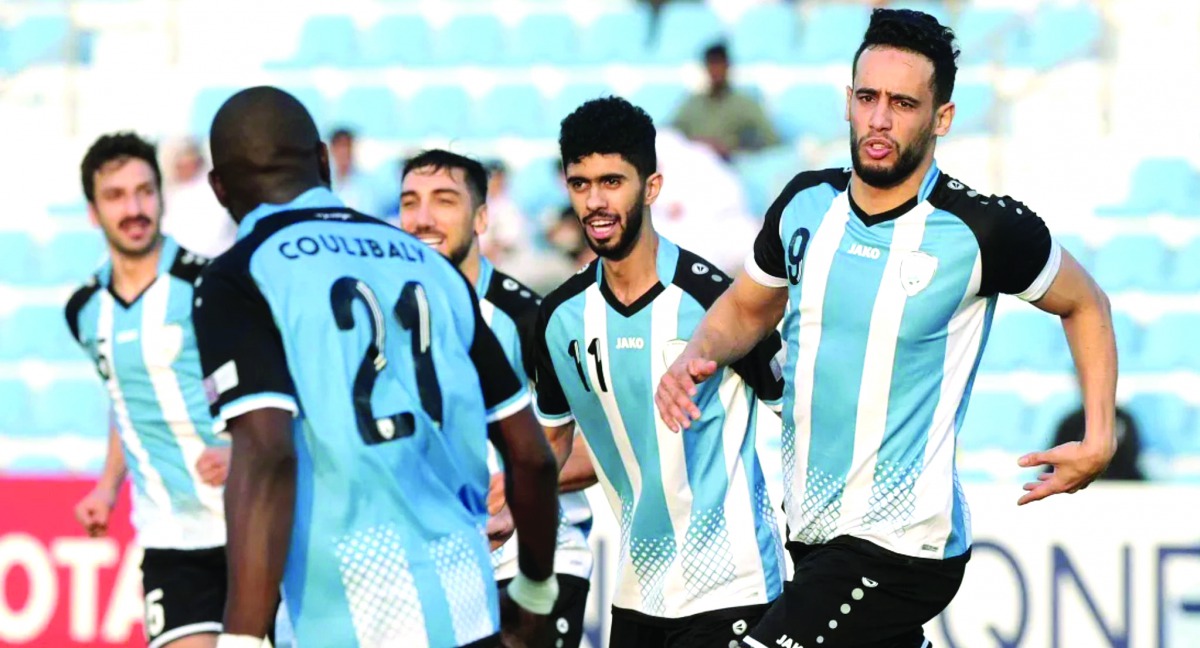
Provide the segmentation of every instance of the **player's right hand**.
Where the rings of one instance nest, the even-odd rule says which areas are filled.
[[[511,599],[506,590],[501,590],[500,595],[501,631],[501,645],[505,648],[543,648],[551,645],[551,625],[548,616],[536,614],[523,608]]]
[[[90,537],[100,537],[106,534],[109,515],[115,503],[115,495],[102,487],[98,486],[79,501],[75,508],[75,517]]]
[[[672,431],[679,432],[690,427],[691,423],[701,417],[701,413],[693,400],[697,392],[696,385],[708,379],[718,370],[716,362],[703,358],[689,357],[684,353],[673,362],[661,379],[655,394],[655,403],[663,420]]]

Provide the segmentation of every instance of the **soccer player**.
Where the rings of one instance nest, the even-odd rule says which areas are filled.
[[[786,512],[795,573],[781,597],[744,642],[750,647],[926,646],[921,626],[945,608],[958,590],[971,547],[968,507],[955,472],[955,443],[999,293],[1011,294],[1061,318],[1079,373],[1087,419],[1086,439],[1022,457],[1021,466],[1053,465],[1053,472],[1028,485],[1020,504],[1083,488],[1100,474],[1112,456],[1116,353],[1108,302],[1103,292],[1060,245],[1030,208],[1012,198],[981,195],[938,169],[934,159],[936,139],[949,133],[955,112],[952,96],[957,54],[952,32],[929,15],[909,10],[875,10],[854,62],[852,83],[846,95],[853,167],[797,174],[771,207],[744,273],[714,306],[661,383],[656,398],[664,419],[685,431],[702,412],[689,398],[714,371],[744,355],[782,319],[787,350],[783,443]]]
[[[531,334],[540,297],[521,283],[496,269],[481,252],[479,236],[488,228],[487,171],[477,160],[436,148],[412,157],[404,164],[400,202],[401,227],[453,262],[475,287],[483,317],[496,336],[517,376],[525,383],[532,372]],[[560,482],[560,504],[562,511],[554,563],[559,585],[559,598],[551,614],[558,647],[576,648],[581,640],[593,559],[587,539],[593,516],[583,492],[566,492],[567,484]],[[518,558],[516,540],[510,539],[491,553],[498,584],[503,588],[516,575]],[[595,478],[585,454],[572,456],[573,468],[563,467],[568,476],[589,473]],[[501,472],[493,449],[489,448],[489,467],[493,473],[493,483],[504,484],[495,474]],[[571,455],[569,447],[556,449],[556,455]],[[568,435],[559,444],[573,441]],[[579,489],[580,482],[574,479],[574,488]]]
[[[521,541],[521,568],[501,606],[516,640],[535,640],[557,596],[553,559],[558,512],[555,459],[530,410],[528,389],[513,373],[496,339],[484,322],[471,286],[451,263],[396,227],[345,208],[329,189],[328,153],[307,110],[291,95],[272,87],[254,87],[235,94],[217,111],[209,137],[215,166],[209,176],[215,195],[239,224],[239,241],[203,273],[193,310],[203,366],[217,420],[232,435],[233,455],[227,487],[229,589],[220,648],[256,645],[269,626],[281,579],[290,618],[301,645],[360,646],[499,646],[500,613],[485,536],[488,436],[509,466],[507,490]]]
[[[782,589],[783,552],[755,447],[756,398],[775,405],[782,396],[782,380],[774,357],[781,347],[778,335],[767,338],[744,359],[699,391],[704,420],[686,436],[672,434],[658,417],[652,401],[656,384],[705,312],[731,281],[713,265],[656,234],[648,212],[664,181],[656,169],[655,128],[646,112],[617,97],[585,102],[562,122],[559,145],[570,201],[598,258],[544,299],[539,310],[537,326],[536,406],[542,424],[567,435],[577,422],[591,450],[597,475],[621,525],[621,564],[613,606],[610,645],[650,647],[730,646],[753,624]]]
[[[155,147],[131,132],[103,135],[89,148],[81,164],[81,179],[91,219],[104,233],[110,257],[90,282],[75,292],[66,305],[66,319],[73,336],[91,357],[110,395],[114,414],[105,463],[95,488],[76,505],[75,516],[92,537],[104,535],[118,490],[130,468],[133,476],[133,520],[137,543],[145,550],[142,565],[146,615],[145,627],[150,648],[203,648],[215,645],[225,598],[225,530],[221,492],[229,460],[229,445],[216,437],[206,403],[191,314],[194,283],[208,260],[183,249],[160,232],[162,210],[161,181]]]

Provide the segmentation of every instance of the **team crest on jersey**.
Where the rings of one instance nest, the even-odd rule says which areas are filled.
[[[928,286],[935,274],[939,263],[936,257],[921,251],[914,251],[907,254],[902,260],[899,267],[900,280],[904,291],[908,297],[916,296]]]
[[[688,341],[680,339],[674,339],[665,343],[662,351],[663,361],[665,366],[670,367],[673,363],[682,353],[686,347]]]

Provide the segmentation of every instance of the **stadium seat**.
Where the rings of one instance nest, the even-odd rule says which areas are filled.
[[[724,38],[725,26],[708,5],[701,3],[667,3],[662,8],[658,20],[658,27],[653,50],[652,62],[663,65],[674,65],[698,61],[706,47]]]
[[[1196,423],[1194,410],[1182,399],[1174,394],[1153,392],[1138,394],[1130,400],[1127,407],[1138,426],[1141,433],[1143,449],[1148,452],[1170,455],[1182,451],[1189,446],[1194,452],[1198,443],[1186,437],[1196,437]]]
[[[17,475],[57,475],[72,472],[61,454],[37,452],[35,453],[23,453],[13,457],[2,459],[3,463],[0,466],[6,473]]]
[[[506,58],[505,48],[504,29],[497,16],[489,14],[467,14],[457,16],[435,33],[434,44],[435,62],[444,65],[496,65]]]
[[[420,66],[428,65],[432,57],[433,30],[426,19],[420,15],[402,14],[384,15],[362,35],[362,52],[361,61],[363,65],[377,67],[393,65]]]
[[[102,438],[107,431],[109,423],[109,405],[105,390],[99,379],[72,379],[56,381],[34,395],[33,421],[40,434],[46,435],[72,433],[87,437]]]
[[[581,62],[594,65],[607,64],[629,64],[643,61],[649,48],[650,16],[648,8],[642,4],[614,12],[601,14],[596,20],[582,30],[579,55]]]
[[[954,28],[958,42],[964,44],[958,64],[966,66],[996,63],[1006,63],[1015,57],[1025,38],[1025,26],[1016,12],[1006,9],[981,7],[974,3],[966,3],[954,24]]]
[[[756,5],[742,15],[734,27],[731,39],[731,59],[735,64],[768,62],[775,63],[791,63],[793,58],[798,34],[798,21],[796,9],[791,5],[783,3]]]
[[[0,437],[17,438],[23,436],[28,436],[35,433],[30,416],[30,403],[32,399],[31,393],[24,381],[13,379],[0,379]]]
[[[555,131],[557,131],[562,120],[564,118],[588,100],[613,95],[613,89],[605,83],[580,83],[567,85],[556,95],[547,101],[546,116],[548,122],[552,124]]]
[[[565,206],[568,201],[557,158],[536,160],[517,169],[513,172],[510,183],[510,191],[513,198],[523,213],[535,219],[548,210]]]
[[[1011,64],[1028,66],[1042,71],[1069,61],[1095,55],[1104,29],[1101,18],[1094,8],[1085,3],[1070,6],[1060,6],[1044,5],[1040,6],[1029,27],[1028,46]]]
[[[269,64],[269,67],[284,68],[308,68],[324,66],[343,67],[352,67],[360,62],[358,29],[350,15],[327,14],[310,16],[302,27],[296,50],[289,59]]]
[[[36,359],[46,361],[78,361],[87,358],[70,333],[62,306],[24,306],[0,320],[0,329],[4,334],[5,339],[0,341],[0,360]]]
[[[98,229],[79,231],[69,231],[60,233],[42,247],[39,256],[40,273],[43,281],[55,284],[69,283],[74,284],[82,284],[102,265],[106,257],[106,249],[103,236]]]
[[[527,84],[498,85],[475,103],[472,124],[474,135],[485,138],[512,136],[528,138],[557,136],[557,129],[544,118],[544,100],[540,92],[535,86]]]
[[[800,63],[809,64],[850,64],[866,30],[869,20],[870,10],[864,5],[853,3],[823,3],[814,6],[802,28],[797,56]]]
[[[460,137],[468,131],[471,118],[471,99],[461,86],[425,86],[409,99],[408,117],[401,126],[403,136],[412,139],[421,139],[436,135],[448,137]]]
[[[1120,216],[1140,216],[1163,213],[1191,216],[1200,215],[1200,175],[1185,158],[1152,158],[1142,160],[1133,171],[1128,198],[1123,204],[1099,207],[1096,211],[1097,215]]]
[[[397,137],[401,131],[400,125],[403,118],[401,104],[391,89],[385,86],[352,86],[338,99],[333,110],[334,122],[340,126],[349,127],[364,137],[372,139],[391,139]]]
[[[959,447],[964,451],[975,451],[989,449],[997,449],[1020,453],[1027,452],[1035,440],[1030,429],[1031,419],[1030,412],[1025,402],[1017,394],[998,392],[976,392],[971,396],[964,421],[958,435]]]
[[[741,182],[752,214],[760,215],[765,213],[767,208],[783,188],[801,169],[801,161],[793,146],[780,146],[769,149],[736,155],[733,160],[733,167]]]
[[[577,25],[567,13],[538,13],[527,16],[508,33],[508,62],[515,65],[549,65],[562,66],[573,65],[579,62],[579,38]]]
[[[1200,344],[1195,343],[1196,334],[1200,329],[1200,314],[1188,313],[1176,313],[1165,315],[1144,328],[1140,355],[1132,365],[1131,369],[1145,371],[1170,371],[1177,370],[1200,371]]]
[[[961,84],[955,86],[952,99],[956,106],[955,114],[951,133],[960,135],[994,133],[1003,129],[993,127],[997,125],[995,111],[997,104],[996,92],[990,84]]]
[[[688,95],[688,89],[681,85],[658,83],[652,83],[644,86],[635,91],[630,98],[631,102],[644,109],[657,124],[666,124],[670,122],[681,105]]]
[[[36,283],[39,279],[35,253],[37,249],[37,243],[26,232],[0,231],[0,284],[25,285]]]
[[[66,62],[71,54],[71,22],[65,15],[33,15],[19,22],[4,34],[5,68],[12,71],[17,71],[33,65]]]
[[[1160,238],[1154,235],[1121,235],[1110,240],[1096,252],[1093,267],[1093,275],[1101,287],[1110,293],[1129,290],[1154,290],[1168,278],[1168,268],[1169,256]]]
[[[846,102],[844,90],[830,84],[800,83],[788,88],[770,102],[769,109],[772,120],[783,140],[788,141],[807,137],[824,143],[847,135],[847,127],[844,116]]]
[[[1192,239],[1189,243],[1174,253],[1170,278],[1168,282],[1168,288],[1175,292],[1192,294],[1200,292],[1200,236]]]
[[[1058,321],[1051,316],[1031,309],[1023,310],[994,317],[981,364],[981,371],[989,372],[1058,370],[1062,369],[1062,355],[1065,343]]]

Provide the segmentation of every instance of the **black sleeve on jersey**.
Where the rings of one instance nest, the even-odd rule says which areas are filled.
[[[65,317],[70,331],[77,342],[82,343],[80,336],[79,315],[85,305],[100,289],[99,278],[94,276],[91,281],[77,290],[68,301],[65,308]]]
[[[537,411],[544,416],[558,419],[570,415],[571,411],[560,381],[554,368],[547,340],[547,332],[550,320],[557,308],[582,292],[595,283],[597,259],[567,280],[543,299],[538,309],[532,335],[533,364],[534,371],[529,374],[535,383]]]
[[[780,229],[783,212],[797,194],[806,189],[823,184],[830,184],[844,191],[849,179],[849,174],[843,169],[834,168],[817,171],[802,172],[794,177],[785,187],[767,211],[762,228],[756,238],[753,248],[754,261],[761,270],[774,277],[781,279],[787,279],[786,258]]]
[[[1000,293],[1019,294],[1027,290],[1044,270],[1052,252],[1052,237],[1044,221],[1025,205],[1011,197],[981,196],[956,180],[943,174],[930,198],[931,205],[956,215],[965,222],[975,235],[980,249],[982,270],[979,296],[986,297]]]
[[[296,392],[288,367],[281,335],[276,326],[268,304],[248,271],[248,256],[241,253],[224,256],[204,271],[196,288],[193,306],[193,324],[212,412],[215,418],[225,406],[241,398],[263,394],[279,394],[296,399]]]
[[[781,348],[782,343],[778,332],[773,330],[746,355],[730,366],[752,388],[761,400],[771,402],[781,399],[783,392],[782,370],[775,358]],[[680,248],[680,255],[673,283],[696,300],[707,311],[732,283],[732,279],[712,264],[690,251]]]
[[[535,372],[534,358],[536,353],[534,343],[538,307],[542,300],[537,293],[520,282],[505,274],[495,270],[487,292],[484,298],[510,317],[516,325],[521,349],[523,367],[526,375],[532,379]]]
[[[180,247],[170,268],[169,274],[193,284],[197,281],[205,267],[212,261],[209,258],[202,256]]]
[[[468,292],[468,297],[472,307],[474,320],[474,334],[468,353],[477,371],[484,400],[485,408],[488,412],[504,404],[525,389],[512,368],[502,346],[482,316],[477,295],[469,280],[459,272],[459,276],[462,280]]]

